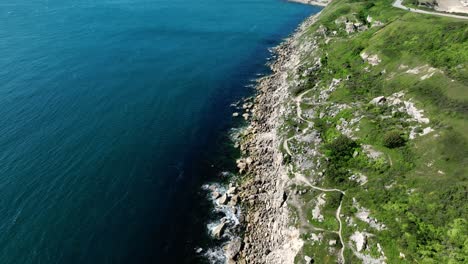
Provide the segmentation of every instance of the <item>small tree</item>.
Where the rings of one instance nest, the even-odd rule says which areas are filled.
[[[386,133],[384,136],[383,142],[384,146],[388,147],[389,148],[395,148],[399,147],[404,146],[406,141],[405,140],[401,135],[401,132],[399,131],[394,130]]]

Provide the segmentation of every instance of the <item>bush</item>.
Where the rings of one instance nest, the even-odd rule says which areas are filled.
[[[353,140],[343,135],[341,135],[338,137],[332,142],[326,145],[326,149],[328,150],[328,155],[331,159],[336,160],[341,160],[345,161],[349,160],[352,156],[355,148],[359,147],[359,145]]]
[[[383,143],[385,147],[391,148],[395,148],[399,147],[404,146],[406,142],[404,138],[401,136],[401,132],[397,131],[394,130],[394,131],[387,132],[384,136],[384,138]]]
[[[348,163],[352,158],[354,152],[359,146],[356,142],[349,138],[343,135],[341,135],[330,143],[325,145],[326,152],[325,152],[328,159],[327,166],[327,170],[328,179],[334,183],[342,183],[349,177]]]

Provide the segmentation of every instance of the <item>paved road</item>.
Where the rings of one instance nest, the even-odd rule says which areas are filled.
[[[464,16],[448,14],[443,13],[433,12],[418,9],[410,8],[409,8],[403,5],[402,2],[404,0],[396,0],[393,4],[394,7],[406,10],[412,12],[417,13],[434,15],[441,16],[456,18],[461,19],[468,20],[468,16]]]

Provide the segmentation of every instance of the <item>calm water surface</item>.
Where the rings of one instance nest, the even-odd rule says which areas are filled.
[[[191,263],[197,261],[193,248],[207,245],[205,225],[208,215],[208,209],[200,191],[201,183],[217,178],[220,171],[229,169],[230,163],[220,158],[226,155],[224,134],[232,123],[229,104],[253,92],[244,86],[257,74],[266,72],[263,65],[269,55],[267,49],[276,45],[294,29],[308,15],[317,12],[318,8],[274,0],[17,0],[0,2],[0,264],[16,263]]]

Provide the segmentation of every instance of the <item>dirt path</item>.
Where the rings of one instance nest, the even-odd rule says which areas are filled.
[[[338,220],[339,224],[339,228],[338,233],[340,240],[340,242],[342,245],[340,252],[340,253],[342,264],[345,264],[345,260],[344,255],[345,245],[342,234],[342,222],[340,216],[343,199],[342,197],[340,200],[340,204],[336,212],[336,219]],[[340,191],[341,192],[344,194],[344,192]]]
[[[442,13],[436,12],[427,11],[418,9],[410,8],[407,7],[402,4],[403,0],[397,0],[392,4],[393,6],[394,7],[399,8],[405,10],[416,13],[427,14],[433,15],[442,16],[448,17],[461,19],[468,20],[468,17],[466,16],[455,15]]]
[[[342,234],[342,221],[340,216],[343,199],[343,196],[340,200],[340,204],[336,211],[335,216],[339,224],[339,230],[336,232],[338,235],[342,246],[340,252],[340,256],[341,260],[340,263],[345,264],[345,260],[344,255],[345,245],[344,240]],[[339,192],[345,195],[345,192],[339,189],[335,189],[335,188],[331,189],[323,188],[316,186],[310,183],[310,181],[305,178],[302,174],[295,172],[294,171],[295,179],[296,179],[304,183],[313,189],[318,190],[324,192]],[[290,166],[291,171],[292,170],[292,166]]]
[[[293,138],[293,137],[286,139],[283,143],[283,147],[287,153],[288,155],[292,157],[293,155],[289,147],[289,143],[288,145],[289,140]]]
[[[312,123],[311,121],[307,120],[302,117],[302,110],[300,104],[301,106],[302,101],[302,97],[309,92],[313,90],[308,90],[302,93],[298,96],[295,99],[296,105],[296,109],[297,117],[301,120],[307,123]]]
[[[288,169],[295,175],[295,179],[305,184],[313,189],[323,192],[340,192],[344,197],[345,192],[339,189],[334,188],[330,189],[326,188],[322,188],[314,185],[303,175],[297,172],[294,172],[291,164]],[[345,245],[344,240],[342,234],[342,221],[340,216],[343,199],[343,196],[340,200],[340,204],[336,211],[335,216],[339,224],[339,229],[337,232],[328,230],[324,230],[322,231],[335,232],[339,236],[340,242],[342,246],[340,252],[340,259],[341,257],[340,263],[345,264],[345,260],[344,255]],[[297,108],[296,111],[297,118],[303,121],[309,123],[314,123],[308,120],[307,120],[302,117],[302,110],[300,106],[302,102],[302,97],[306,94],[312,90],[307,90],[299,95],[294,99]],[[292,136],[283,142],[283,147],[289,156],[293,157],[293,154],[289,147],[289,140],[293,139],[296,136]],[[303,134],[306,133],[307,129],[303,130]]]

